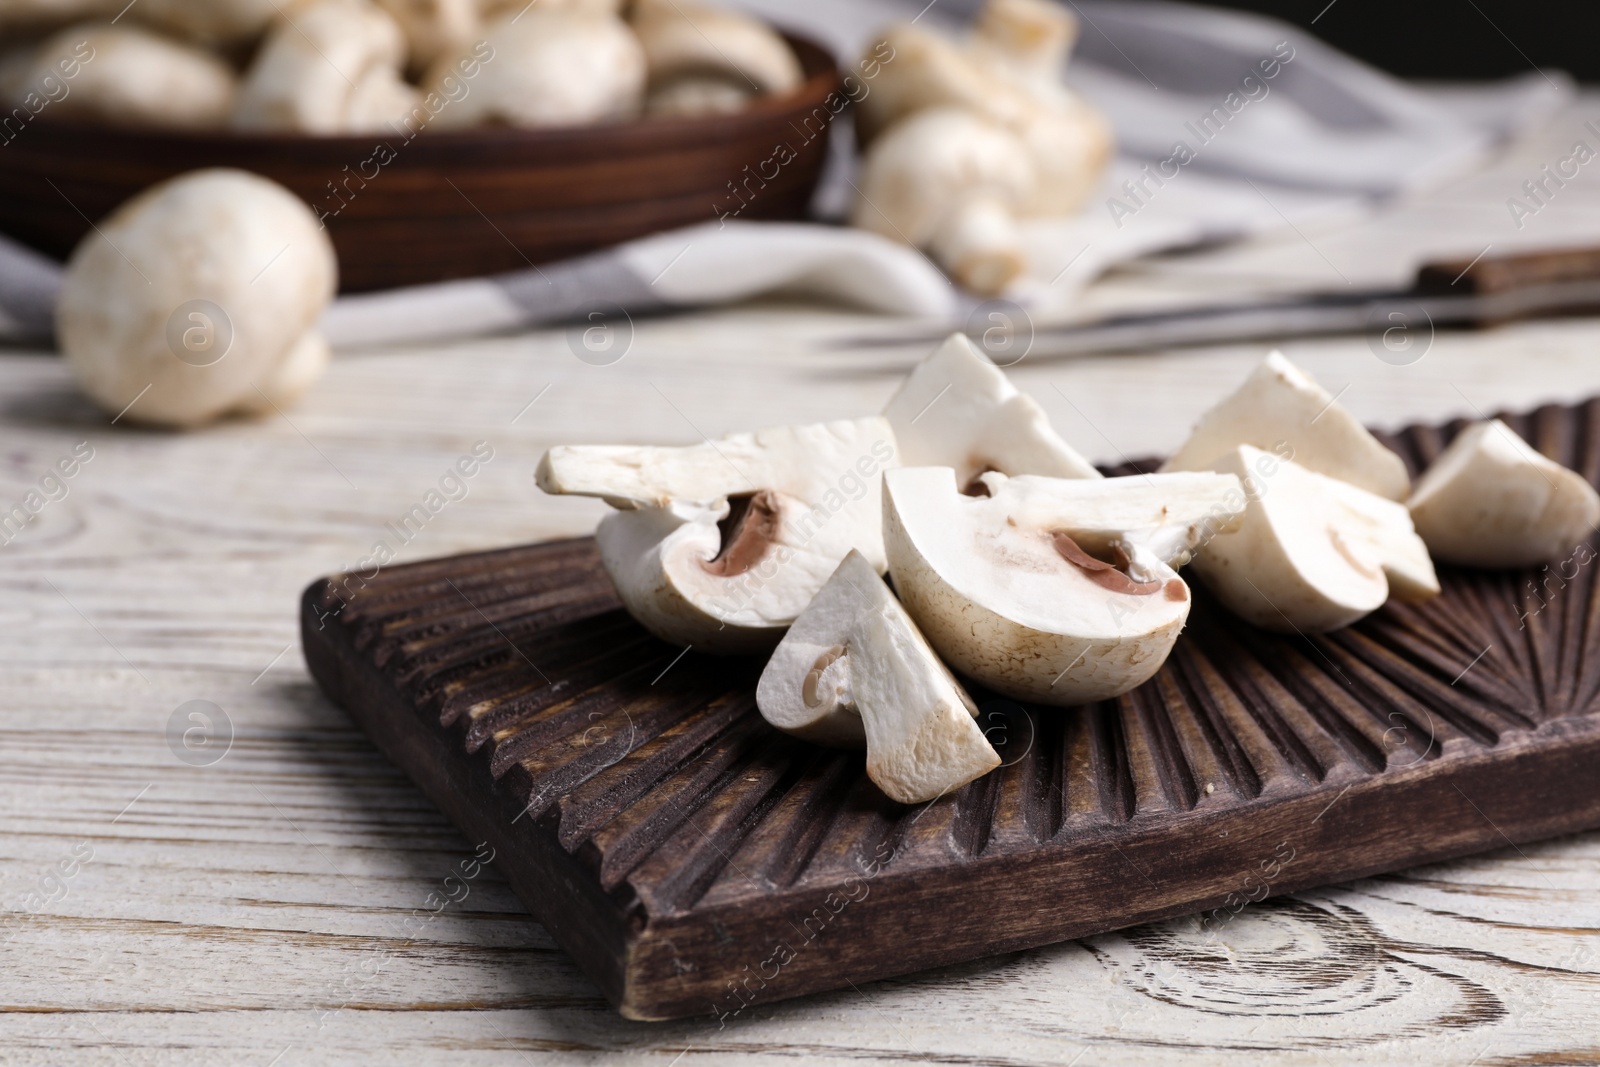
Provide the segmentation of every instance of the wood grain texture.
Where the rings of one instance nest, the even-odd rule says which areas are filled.
[[[0,557],[0,1063],[105,1067],[345,1064],[728,1066],[756,1063],[1092,1065],[1578,1064],[1600,1062],[1600,833],[1590,832],[1261,901],[1215,930],[1181,918],[747,1010],[735,1019],[626,1023],[520,902],[494,863],[471,882],[471,895],[418,926],[409,920],[476,849],[309,680],[297,639],[297,599],[309,576],[349,568],[480,438],[497,450],[470,490],[400,549],[397,563],[588,533],[605,509],[599,502],[541,497],[531,482],[539,454],[556,443],[602,440],[687,443],[723,432],[881,410],[898,378],[867,370],[882,354],[833,348],[833,339],[902,326],[813,305],[773,303],[640,321],[627,358],[603,369],[579,361],[561,330],[447,346],[338,354],[326,379],[284,417],[169,435],[112,425],[76,394],[58,360],[0,351],[0,503],[14,501],[80,439],[94,444],[97,457]],[[1404,284],[1425,256],[1526,240],[1531,247],[1600,239],[1600,186],[1586,176],[1518,232],[1508,223],[1503,200],[1543,164],[1562,157],[1600,104],[1597,93],[1487,169],[1361,222],[1209,253],[1123,271],[1085,294],[1095,310],[1228,297],[1279,285]],[[1577,319],[1437,336],[1424,359],[1403,368],[1378,362],[1360,338],[1327,338],[1282,346],[1363,421],[1392,428],[1600,393],[1599,324]],[[1202,411],[1262,358],[1256,345],[1013,367],[1009,372],[1069,440],[1101,464],[1172,450]],[[179,763],[164,733],[173,710],[193,698],[221,704],[235,728],[232,750],[210,768]],[[29,914],[22,898],[82,840],[95,848],[60,898]]]
[[[50,121],[48,112],[6,144],[0,175],[0,230],[63,260],[96,221],[142,189],[178,174],[204,167],[238,167],[264,174],[299,195],[322,216],[339,256],[342,290],[360,291],[506,272],[582,254],[656,232],[713,220],[722,212],[749,219],[800,218],[807,209],[824,160],[833,110],[826,104],[840,80],[828,53],[806,39],[790,38],[807,76],[802,88],[781,97],[762,98],[738,114],[537,130],[496,129],[319,137],[268,134],[148,132]],[[778,145],[787,145],[794,156],[778,166],[772,161]]]
[[[924,806],[893,804],[867,779],[862,755],[804,744],[769,728],[754,709],[761,658],[696,655],[653,638],[624,613],[588,539],[432,561],[314,582],[303,597],[302,644],[315,679],[472,839],[491,842],[520,896],[625,1016],[642,1020],[741,1013],[750,1006],[1198,911],[1214,924],[1271,895],[1600,826],[1600,660],[1588,666],[1596,642],[1592,544],[1574,546],[1568,566],[1521,572],[1443,571],[1443,595],[1423,605],[1394,605],[1329,636],[1272,635],[1238,622],[1199,589],[1187,629],[1160,673],[1127,696],[1068,712],[1005,701],[974,687],[981,723],[1006,762],[1001,770]],[[1558,463],[1600,477],[1600,402],[1503,417]],[[1416,475],[1460,429],[1416,427],[1389,438]]]

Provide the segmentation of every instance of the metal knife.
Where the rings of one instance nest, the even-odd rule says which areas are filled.
[[[1436,328],[1485,327],[1515,320],[1586,313],[1600,314],[1600,249],[1584,248],[1432,262],[1421,267],[1410,289],[1307,293],[1253,301],[1119,314],[1033,329],[1023,316],[994,303],[982,306],[964,330],[1000,364],[1027,357],[1034,360],[1334,334],[1373,335],[1381,359],[1390,350],[1396,363],[1410,362],[1409,353]],[[929,331],[909,336],[855,338],[839,346],[880,347],[935,343],[948,333]]]

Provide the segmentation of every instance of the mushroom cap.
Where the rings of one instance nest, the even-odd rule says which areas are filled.
[[[27,33],[78,21],[115,17],[125,6],[126,0],[0,0],[0,28],[8,32],[20,29]]]
[[[1281,632],[1322,633],[1349,625],[1382,606],[1392,595],[1417,601],[1440,592],[1431,561],[1404,506],[1247,445],[1239,445],[1214,463],[1214,469],[1239,476],[1250,498],[1240,528],[1213,538],[1195,554],[1193,569],[1230,611],[1258,627]]]
[[[90,23],[66,27],[38,46],[26,87],[48,97],[40,87],[49,85],[48,78],[71,87],[50,105],[54,115],[82,117],[117,125],[185,129],[204,129],[223,125],[233,105],[237,83],[231,67],[212,54],[129,25]],[[66,82],[61,75],[67,63],[77,67],[77,74]]]
[[[455,129],[494,124],[522,127],[540,127],[620,121],[641,113],[647,69],[643,48],[626,23],[609,15],[534,8],[508,19],[504,17],[489,30],[486,41],[491,50],[468,94],[440,111],[433,122],[437,129]],[[428,82],[435,85],[469,57],[448,52],[436,63]]]
[[[746,108],[754,97],[753,91],[748,87],[723,78],[692,75],[678,78],[651,89],[644,103],[644,114],[653,117],[688,117],[736,113]]]
[[[947,466],[955,469],[958,485],[966,488],[978,475],[991,470],[1011,475],[1033,474],[1067,478],[1101,478],[1100,472],[1054,432],[1043,409],[1030,397],[1020,393],[1004,373],[965,336],[956,332],[907,376],[884,410],[898,443],[901,463],[906,466]]]
[[[140,0],[130,13],[147,24],[200,43],[215,45],[233,45],[251,41],[265,33],[274,22],[306,4],[307,0]]]
[[[1019,213],[1025,216],[1059,216],[1074,214],[1094,191],[1114,151],[1114,138],[1110,124],[1099,112],[1063,87],[1058,94],[1058,106],[1037,110],[1022,121],[1015,131],[1029,151],[1037,176],[1032,196],[1020,206]]]
[[[798,57],[780,35],[761,20],[744,13],[692,3],[687,0],[640,0],[631,22],[646,55],[649,84],[652,90],[685,76],[716,76],[757,93],[777,94],[793,91],[805,80]]]
[[[455,52],[470,45],[482,35],[483,21],[478,0],[375,0],[400,25],[407,42],[410,66],[417,70],[424,70],[442,54]]]
[[[897,123],[870,146],[863,160],[862,201],[858,202],[856,224],[877,229],[919,245],[929,240],[956,200],[978,192],[1008,203],[1019,203],[1032,194],[1035,184],[1034,168],[1023,143],[1008,129],[965,107],[926,108]]]
[[[1584,477],[1542,455],[1497,418],[1464,428],[1418,480],[1408,505],[1417,531],[1435,557],[1446,562],[1477,567],[1524,567],[1561,560],[1600,525],[1600,495]]]
[[[996,768],[1001,760],[974,721],[977,709],[870,564],[858,553],[849,553],[776,648],[757,686],[757,704],[764,717],[777,728],[811,741],[843,747],[866,747],[868,776],[891,798],[906,805],[934,799]]]
[[[1027,91],[1004,79],[999,78],[958,43],[928,29],[910,24],[899,24],[886,28],[866,51],[865,61],[878,63],[871,90],[856,103],[856,130],[861,143],[869,145],[904,118],[926,109],[952,107],[967,110],[1009,128],[1017,126],[1040,105]]]
[[[1095,512],[1085,501],[1112,499],[1137,479],[1080,480],[986,476],[990,497],[961,496],[951,468],[902,468],[886,472],[884,536],[888,561],[901,601],[937,651],[952,667],[1006,696],[1055,705],[1074,705],[1119,695],[1147,680],[1163,664],[1188,615],[1189,589],[1167,564],[1146,554],[1138,581],[1123,568],[1096,559],[1078,543],[1071,530]]]
[[[336,290],[336,259],[331,243],[309,207],[282,187],[245,171],[218,169],[193,172],[152,187],[122,206],[81,242],[68,263],[57,312],[62,351],[81,388],[107,412],[126,411],[128,420],[171,426],[197,425],[258,401],[257,382],[271,382],[291,352],[301,357],[284,374],[304,382],[306,353],[294,353],[314,327]]]
[[[270,33],[247,72],[231,120],[239,129],[287,131],[328,135],[382,129],[405,114],[400,72],[407,54],[401,27],[384,11],[366,0],[323,0],[298,10]],[[401,109],[378,118],[371,111],[376,101],[386,101]]]
[[[1208,469],[1239,445],[1280,452],[1303,468],[1352,484],[1391,500],[1404,500],[1409,493],[1409,476],[1403,460],[1374,437],[1316,381],[1278,352],[1273,350],[1236,391],[1204,413],[1185,442],[1162,466],[1163,471]]]
[[[1059,84],[1068,55],[1077,39],[1079,30],[1077,19],[1062,4],[1046,0],[988,0],[974,23],[973,51],[996,68],[1049,84]]]

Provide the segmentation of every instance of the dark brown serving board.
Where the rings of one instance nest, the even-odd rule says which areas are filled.
[[[588,538],[482,553],[316,582],[303,597],[304,650],[317,681],[473,840],[488,840],[521,899],[627,1017],[647,1019],[730,1014],[757,1004],[1205,909],[1219,922],[1252,899],[1600,825],[1600,620],[1591,546],[1545,573],[1442,571],[1443,596],[1423,606],[1394,605],[1343,632],[1312,638],[1263,634],[1226,615],[1198,588],[1189,627],[1163,671],[1128,697],[1076,710],[1029,710],[975,693],[1007,766],[934,804],[906,808],[885,799],[865,777],[862,755],[801,744],[768,728],[753,706],[760,662],[687,654],[651,638],[621,611]],[[1507,419],[1540,450],[1594,479],[1600,475],[1600,401]],[[1388,437],[1416,471],[1460,427]]]

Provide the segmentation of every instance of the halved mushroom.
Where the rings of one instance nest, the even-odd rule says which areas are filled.
[[[1417,535],[1405,506],[1245,444],[1217,459],[1214,469],[1238,476],[1249,499],[1240,528],[1212,539],[1194,556],[1193,569],[1231,612],[1266,630],[1317,633],[1339,629],[1378,609],[1391,597],[1415,602],[1439,594],[1439,584],[1426,546]]]
[[[976,294],[992,295],[1003,291],[1027,266],[1026,254],[1015,222],[1018,209],[1036,195],[1036,174],[1026,147],[1010,130],[966,109],[945,107],[923,110],[901,121],[872,143],[864,159],[852,224],[924,250],[957,281]]]
[[[760,20],[744,13],[711,7],[684,0],[638,0],[630,22],[645,52],[653,111],[659,113],[670,104],[676,114],[694,113],[690,108],[704,104],[710,111],[730,109],[736,92],[745,100],[761,95],[791,92],[803,82],[803,72],[797,57],[780,35]],[[711,84],[721,84],[727,91],[711,92]],[[684,81],[699,88],[673,88]]]
[[[1562,559],[1600,525],[1600,495],[1584,477],[1540,454],[1499,419],[1477,423],[1463,430],[1418,480],[1408,506],[1417,531],[1435,557],[1446,562],[1477,567],[1525,567]]]
[[[646,76],[645,52],[625,22],[611,15],[581,11],[545,10],[535,7],[495,22],[484,41],[494,59],[484,62],[470,92],[440,111],[434,122],[438,129],[457,129],[483,125],[538,127],[611,122],[633,117],[642,109]],[[475,56],[446,51],[436,64],[427,84],[437,85]]]
[[[741,653],[770,650],[852,548],[880,571],[884,566],[879,499],[881,471],[896,463],[894,435],[885,419],[870,418],[737,434],[687,447],[565,446],[553,449],[542,459],[535,478],[544,492],[598,496],[621,510],[603,518],[596,535],[603,563],[627,609],[642,625],[664,639],[712,652]]]
[[[233,125],[242,129],[334,134],[381,130],[403,121],[416,105],[420,94],[402,78],[407,49],[401,28],[386,12],[366,0],[323,0],[293,14],[269,34],[248,71],[233,114]]]
[[[61,351],[80,386],[102,409],[135,422],[175,427],[194,426],[226,414],[285,405],[314,381],[326,364],[328,348],[315,329],[336,288],[336,261],[331,242],[312,211],[299,198],[270,181],[239,170],[205,170],[180,176],[141,193],[99,224],[74,252],[64,278],[57,313]]]
[[[35,53],[25,90],[54,101],[51,114],[91,119],[117,125],[183,129],[203,129],[223,125],[233,105],[237,83],[233,72],[222,60],[197,48],[167,39],[132,25],[89,24],[67,27],[43,42]],[[59,97],[49,91],[52,80],[61,88]],[[68,80],[62,76],[68,68],[77,72]]]
[[[1244,500],[1237,478],[1212,474],[1163,475],[1093,480],[983,474],[987,498],[962,495],[951,468],[901,468],[885,472],[884,534],[887,557],[900,599],[939,654],[954,668],[1006,696],[1055,705],[1073,705],[1116,696],[1146,681],[1163,664],[1188,616],[1190,591],[1173,569],[1211,535],[1237,527]]]
[[[990,470],[1012,475],[1043,475],[1065,478],[1101,478],[1099,471],[1056,434],[1042,408],[1030,397],[1019,392],[1002,371],[963,334],[953,334],[909,374],[883,411],[894,431],[903,466],[952,466],[964,491],[974,490],[977,477]]]
[[[1403,460],[1374,437],[1318,383],[1278,352],[1273,350],[1236,391],[1204,413],[1186,441],[1163,465],[1162,471],[1206,470],[1241,444],[1278,452],[1304,468],[1351,484],[1391,500],[1405,500],[1409,489],[1409,476]]]
[[[907,805],[931,800],[986,774],[1002,762],[976,723],[977,707],[937,656],[871,564],[859,552],[850,552],[780,642],[757,684],[757,705],[768,722],[786,732],[811,741],[843,747],[865,747],[868,776],[891,798]]]

